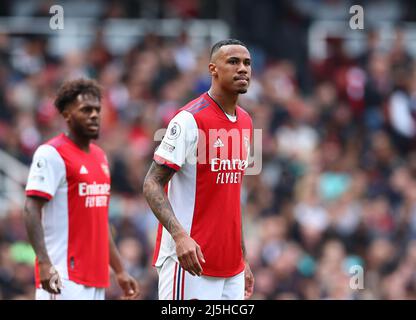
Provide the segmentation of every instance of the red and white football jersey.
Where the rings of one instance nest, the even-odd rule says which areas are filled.
[[[84,152],[64,134],[60,134],[38,148],[34,155],[26,188],[26,195],[40,197],[50,200],[45,204],[42,214],[42,223],[47,251],[52,263],[63,278],[91,287],[107,287],[109,283],[109,240],[108,209],[110,197],[110,177],[107,159],[104,152],[97,145],[90,144],[90,153]],[[37,261],[35,267],[36,285],[40,286]]]
[[[231,277],[245,270],[242,252],[241,215],[240,196],[242,179],[248,160],[249,148],[253,130],[251,117],[242,108],[237,106],[235,121],[225,114],[218,104],[206,93],[205,93],[180,109],[170,122],[165,135],[154,155],[154,159],[157,163],[166,165],[177,171],[169,183],[167,193],[176,217],[188,233],[200,246],[206,261],[203,265],[203,275],[219,277]],[[161,266],[166,258],[170,256],[177,260],[176,249],[173,239],[164,227],[159,224],[153,263],[157,267]]]

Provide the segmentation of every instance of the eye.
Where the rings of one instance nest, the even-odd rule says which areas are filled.
[[[95,111],[99,114],[101,110],[101,108],[91,107],[85,107],[81,109],[81,113],[82,112],[85,114],[89,114],[93,112],[94,111]]]

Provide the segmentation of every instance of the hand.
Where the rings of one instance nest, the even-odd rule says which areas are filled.
[[[137,298],[140,294],[140,290],[138,282],[126,272],[124,271],[117,274],[116,273],[116,278],[119,285],[122,289],[124,294],[121,298],[124,300],[132,300]]]
[[[252,296],[254,288],[254,277],[252,273],[251,269],[248,263],[249,262],[245,262],[245,268],[244,272],[245,280],[245,294],[244,298],[247,299],[248,299]]]
[[[45,262],[47,263],[39,263],[39,272],[41,285],[44,290],[52,294],[60,294],[63,286],[59,274],[52,264],[49,262]]]
[[[196,275],[201,276],[203,270],[201,264],[201,263],[205,263],[205,260],[199,245],[189,236],[185,232],[180,235],[175,237],[176,249],[177,254],[179,262],[182,268],[187,271],[194,276]]]

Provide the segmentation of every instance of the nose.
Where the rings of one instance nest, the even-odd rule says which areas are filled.
[[[238,72],[239,74],[243,73],[247,74],[248,72],[247,67],[242,61],[239,65],[237,73]]]
[[[90,118],[95,119],[99,117],[99,110],[95,108],[93,108],[91,114],[90,113]]]

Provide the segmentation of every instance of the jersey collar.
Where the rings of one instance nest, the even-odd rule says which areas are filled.
[[[213,108],[218,115],[227,121],[233,124],[234,124],[238,123],[239,117],[239,108],[237,104],[236,109],[236,121],[234,122],[229,119],[224,111],[221,107],[208,93],[209,92],[205,92],[204,95],[205,99],[209,100],[212,105],[213,103],[214,107],[215,108]]]

